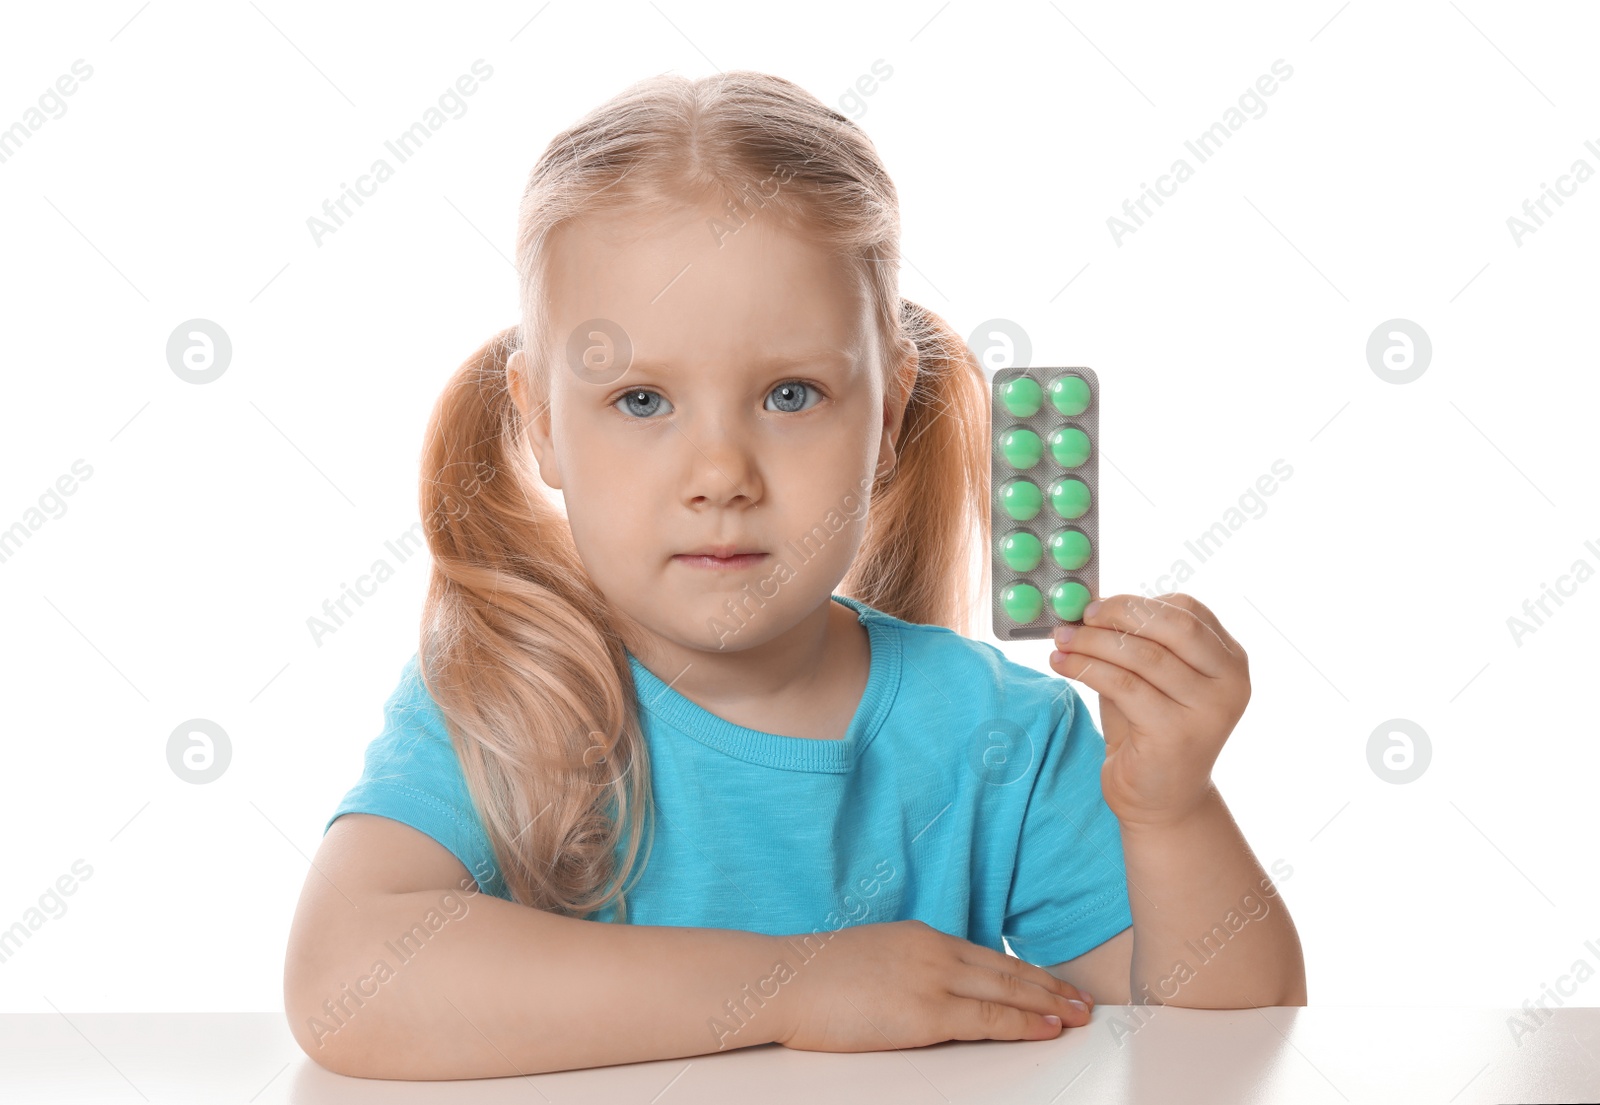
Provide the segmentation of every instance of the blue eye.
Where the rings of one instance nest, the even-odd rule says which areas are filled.
[[[613,406],[626,402],[628,413],[640,418],[647,419],[654,415],[662,403],[667,402],[659,393],[645,389],[633,389],[617,399]],[[655,400],[653,404],[648,400]],[[645,401],[637,404],[636,401]]]
[[[792,380],[777,385],[768,394],[769,399],[777,397],[778,406],[764,408],[782,413],[796,413],[815,406],[815,401],[807,403],[807,399],[818,400],[822,397],[816,386],[799,380]],[[642,420],[648,420],[661,411],[663,403],[669,412],[672,408],[670,402],[657,392],[643,388],[635,388],[620,396],[612,403],[613,407],[622,407],[621,412]]]
[[[819,394],[815,386],[796,380],[782,383],[773,388],[768,397],[781,395],[779,411],[783,413],[795,413],[806,408],[805,399],[807,395],[815,396]],[[792,407],[786,404],[797,404]]]

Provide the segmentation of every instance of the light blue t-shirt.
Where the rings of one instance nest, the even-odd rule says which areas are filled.
[[[868,629],[872,661],[865,692],[842,740],[799,738],[748,729],[720,718],[676,691],[629,654],[650,761],[656,830],[646,867],[628,896],[629,923],[739,929],[777,935],[831,932],[846,925],[918,919],[941,931],[1002,952],[1001,935],[1021,959],[1050,967],[1092,949],[1131,925],[1120,828],[1100,789],[1105,743],[1081,698],[1066,680],[1012,662],[996,647],[941,627],[909,623],[850,598],[834,594]],[[327,822],[352,812],[377,814],[411,825],[451,850],[489,895],[510,898],[439,711],[425,687],[414,655],[385,706],[385,730],[366,748],[364,773]],[[615,902],[592,919],[614,921]]]

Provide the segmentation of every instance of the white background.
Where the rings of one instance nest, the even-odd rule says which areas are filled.
[[[1293,865],[1281,888],[1304,940],[1312,1003],[1519,1006],[1585,958],[1600,929],[1590,808],[1600,760],[1592,703],[1600,581],[1585,582],[1518,644],[1506,620],[1581,559],[1600,569],[1593,449],[1598,180],[1588,181],[1519,245],[1506,221],[1581,158],[1600,171],[1600,96],[1593,6],[1462,3],[1179,6],[1056,3],[749,6],[687,2],[338,8],[283,0],[209,4],[8,5],[0,26],[0,128],[17,123],[80,57],[94,73],[0,168],[0,308],[4,321],[0,529],[12,526],[81,458],[93,473],[0,567],[0,661],[6,701],[0,929],[20,919],[80,859],[93,873],[0,969],[0,1011],[279,1010],[284,938],[328,813],[354,779],[415,636],[429,568],[416,556],[319,646],[306,622],[415,523],[421,430],[446,377],[485,337],[515,321],[514,209],[529,170],[553,133],[644,75],[755,68],[786,76],[858,119],[882,152],[904,204],[904,291],[966,334],[999,317],[1028,331],[1035,365],[1092,365],[1102,380],[1104,591],[1186,590],[1210,605],[1250,652],[1255,697],[1217,764],[1216,780],[1261,860]],[[315,243],[306,223],[481,57],[495,70],[451,120],[334,234]],[[167,367],[167,337],[191,318],[214,319],[232,336],[233,362],[218,381],[195,387]],[[167,737],[191,717],[223,726],[233,758],[220,780],[194,786],[168,768]],[[1400,317],[1430,334],[1434,359],[1415,383],[1381,380],[1365,357],[1370,333]],[[1396,716],[1427,731],[1432,760],[1416,782],[1387,783],[1368,765],[1368,737]],[[1265,106],[1203,165],[1186,148],[1281,58],[1294,69]],[[1294,475],[1204,564],[1185,549],[1282,457]],[[1106,221],[1181,156],[1195,176],[1119,245]],[[841,99],[880,58],[893,73],[858,103]],[[1196,571],[1181,587],[1158,580],[1182,556]],[[1044,671],[1045,641],[1006,650]],[[1597,980],[1568,1001],[1595,1005]]]

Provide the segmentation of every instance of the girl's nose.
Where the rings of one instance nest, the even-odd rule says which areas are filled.
[[[755,503],[762,495],[758,459],[748,438],[725,427],[679,427],[684,455],[681,497],[690,506],[723,506]]]

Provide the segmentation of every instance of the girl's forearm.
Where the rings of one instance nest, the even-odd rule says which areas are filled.
[[[313,1060],[339,1073],[363,1078],[417,1080],[491,1078],[685,1057],[773,1042],[783,1027],[783,1011],[763,984],[779,960],[793,960],[793,950],[780,938],[737,930],[602,923],[554,915],[477,892],[450,912],[437,890],[365,896],[357,908],[333,915],[320,939],[289,960],[285,1004],[296,1040]]]
[[[1277,889],[1256,859],[1214,785],[1199,808],[1181,822],[1161,826],[1121,825],[1134,934],[1130,985],[1134,1002],[1205,1008],[1242,1008],[1255,1006],[1307,1004],[1305,969],[1298,933]]]

